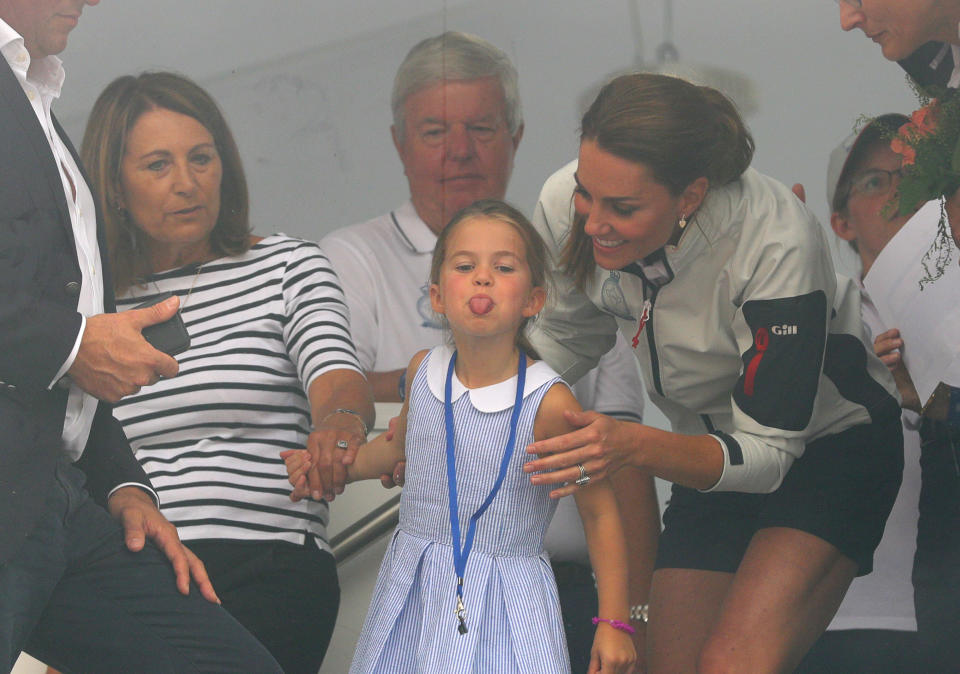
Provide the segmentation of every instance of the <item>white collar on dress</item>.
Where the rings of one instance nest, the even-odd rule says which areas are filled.
[[[514,404],[516,391],[516,375],[498,383],[483,387],[470,389],[463,385],[455,373],[452,379],[452,402],[458,400],[465,392],[469,392],[472,405],[480,412],[489,413],[498,412],[509,408]],[[430,391],[439,401],[443,401],[447,369],[453,350],[451,346],[445,344],[432,349],[428,355],[427,372],[427,381]],[[537,361],[527,367],[524,391],[524,398],[548,381],[558,375],[543,361]]]

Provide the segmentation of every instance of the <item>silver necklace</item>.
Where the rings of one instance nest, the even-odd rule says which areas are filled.
[[[194,275],[187,294],[182,303],[181,301],[180,308],[181,310],[185,307],[189,301],[195,286],[203,268],[204,263],[199,264],[196,272]]]
[[[191,297],[192,293],[200,275],[205,263],[200,263],[193,277],[187,293],[184,298],[180,303],[179,308],[181,310],[185,308]],[[157,293],[161,292],[156,280],[153,280],[152,282]]]

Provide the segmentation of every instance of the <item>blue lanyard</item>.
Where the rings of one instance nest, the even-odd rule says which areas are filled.
[[[455,612],[459,622],[458,631],[461,635],[467,633],[462,595],[463,583],[466,565],[472,546],[477,522],[489,506],[501,487],[514,449],[518,422],[522,404],[526,370],[526,355],[520,349],[518,359],[518,367],[516,397],[512,412],[508,439],[500,465],[498,477],[486,498],[470,519],[466,538],[461,549],[461,541],[458,509],[455,458],[454,422],[452,404],[452,381],[457,355],[455,350],[449,362],[445,385],[444,409],[446,436],[446,453],[450,518],[452,534],[454,565],[458,581],[457,588],[457,608]]]

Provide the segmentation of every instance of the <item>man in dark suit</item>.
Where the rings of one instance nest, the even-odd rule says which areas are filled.
[[[221,608],[200,561],[180,543],[174,527],[158,512],[156,496],[133,454],[109,404],[163,377],[175,376],[179,367],[174,358],[154,349],[142,338],[141,328],[173,317],[178,301],[115,315],[103,234],[76,152],[49,110],[64,78],[58,57],[86,5],[96,5],[100,0],[0,0],[0,232],[0,644],[0,671],[11,668],[22,648],[51,664],[70,671],[280,671],[270,655]]]

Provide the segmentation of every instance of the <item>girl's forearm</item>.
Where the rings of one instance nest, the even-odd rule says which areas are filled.
[[[591,561],[597,581],[598,605],[598,614],[601,618],[629,622],[629,596],[626,549],[621,538],[613,538],[616,534],[612,531],[600,535],[612,537],[607,539],[608,543],[596,555],[591,548]]]
[[[366,479],[375,479],[385,474],[392,474],[397,463],[404,460],[404,456],[402,444],[395,434],[392,440],[386,441],[387,433],[383,433],[365,444],[359,450],[353,463],[347,466],[347,482],[353,482]]]
[[[647,604],[660,531],[660,519],[659,506],[653,477],[631,466],[627,466],[613,474],[610,478],[621,518],[627,555],[629,591],[629,606]]]
[[[613,491],[607,483],[590,487],[590,493],[584,492],[577,500],[586,535],[590,558],[597,582],[599,617],[627,622],[629,618],[628,577],[627,549],[624,540],[624,532]]]

